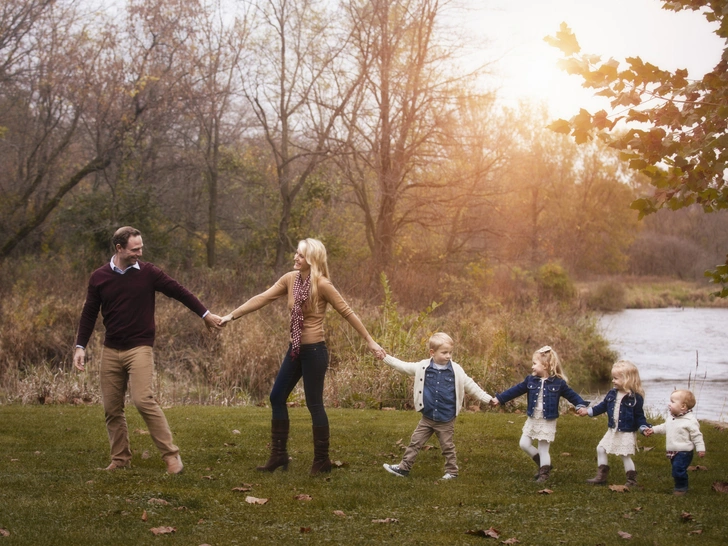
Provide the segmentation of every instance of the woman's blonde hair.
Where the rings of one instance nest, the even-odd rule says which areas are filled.
[[[549,346],[544,346],[533,353],[532,359],[541,363],[547,370],[550,376],[555,376],[567,381],[567,377],[564,372],[558,354]]]
[[[619,360],[613,365],[612,370],[613,375],[616,372],[622,375],[625,379],[623,388],[627,391],[639,394],[644,398],[645,394],[641,381],[637,367],[632,362],[625,360]]]
[[[318,288],[318,280],[322,277],[330,279],[329,271],[327,261],[327,252],[323,243],[316,239],[309,238],[299,241],[297,250],[310,266],[310,297],[307,305],[311,305],[310,309],[317,309],[319,301]]]

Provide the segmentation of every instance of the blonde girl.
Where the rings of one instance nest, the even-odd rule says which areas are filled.
[[[287,449],[289,430],[289,418],[286,401],[297,383],[302,379],[307,407],[311,415],[314,446],[314,460],[309,474],[314,475],[332,470],[329,456],[329,424],[323,401],[324,378],[328,367],[329,356],[324,337],[323,323],[327,305],[331,305],[366,341],[369,349],[380,359],[387,355],[372,338],[361,321],[341,296],[330,280],[326,249],[321,241],[309,238],[299,242],[293,263],[293,271],[285,274],[268,290],[251,298],[231,313],[222,318],[221,326],[257,310],[286,295],[290,314],[290,344],[279,370],[270,395],[272,412],[271,433],[271,453],[268,461],[256,469],[271,472],[280,467],[287,469],[289,460]]]
[[[627,478],[625,485],[633,487],[637,485],[637,473],[631,456],[635,454],[637,430],[643,432],[648,426],[644,412],[644,392],[637,367],[631,361],[619,360],[612,366],[612,381],[614,388],[609,391],[602,402],[590,408],[578,411],[580,415],[596,416],[606,412],[608,417],[608,430],[597,446],[597,461],[598,467],[596,476],[586,481],[592,484],[606,484],[610,468],[608,464],[608,454],[614,454],[621,458]]]
[[[559,415],[559,401],[562,396],[579,409],[589,405],[578,394],[569,387],[558,354],[549,346],[543,346],[532,355],[532,374],[526,377],[524,381],[495,396],[494,405],[503,404],[523,394],[528,393],[527,419],[524,425],[519,445],[534,461],[539,469],[535,477],[537,482],[545,482],[549,477],[551,468],[550,445],[555,439],[556,421]],[[537,446],[532,445],[535,439]]]

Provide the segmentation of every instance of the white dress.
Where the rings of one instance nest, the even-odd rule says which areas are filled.
[[[636,432],[619,432],[616,428],[609,428],[597,446],[604,449],[607,453],[622,456],[629,456],[635,454],[636,440]],[[626,393],[618,391],[613,414],[613,419],[616,425],[619,421],[619,412],[621,405],[621,401]]]
[[[556,419],[547,420],[543,418],[543,395],[545,378],[541,378],[541,387],[535,408],[532,417],[528,417],[523,427],[522,434],[534,440],[543,440],[549,442],[553,442],[555,438],[556,428]]]

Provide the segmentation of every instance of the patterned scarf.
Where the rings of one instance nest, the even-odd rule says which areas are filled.
[[[302,329],[304,320],[303,309],[303,304],[307,301],[310,291],[310,273],[304,281],[300,272],[294,280],[293,290],[294,302],[291,311],[290,332],[291,330],[291,355],[293,359],[299,355],[301,343]]]

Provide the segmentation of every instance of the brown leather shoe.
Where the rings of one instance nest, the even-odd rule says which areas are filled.
[[[103,468],[99,468],[98,470],[109,471],[122,470],[127,469],[131,467],[131,464],[125,465],[112,461],[107,467]]]
[[[165,457],[164,460],[167,466],[167,474],[179,474],[183,472],[184,465],[179,454]]]

